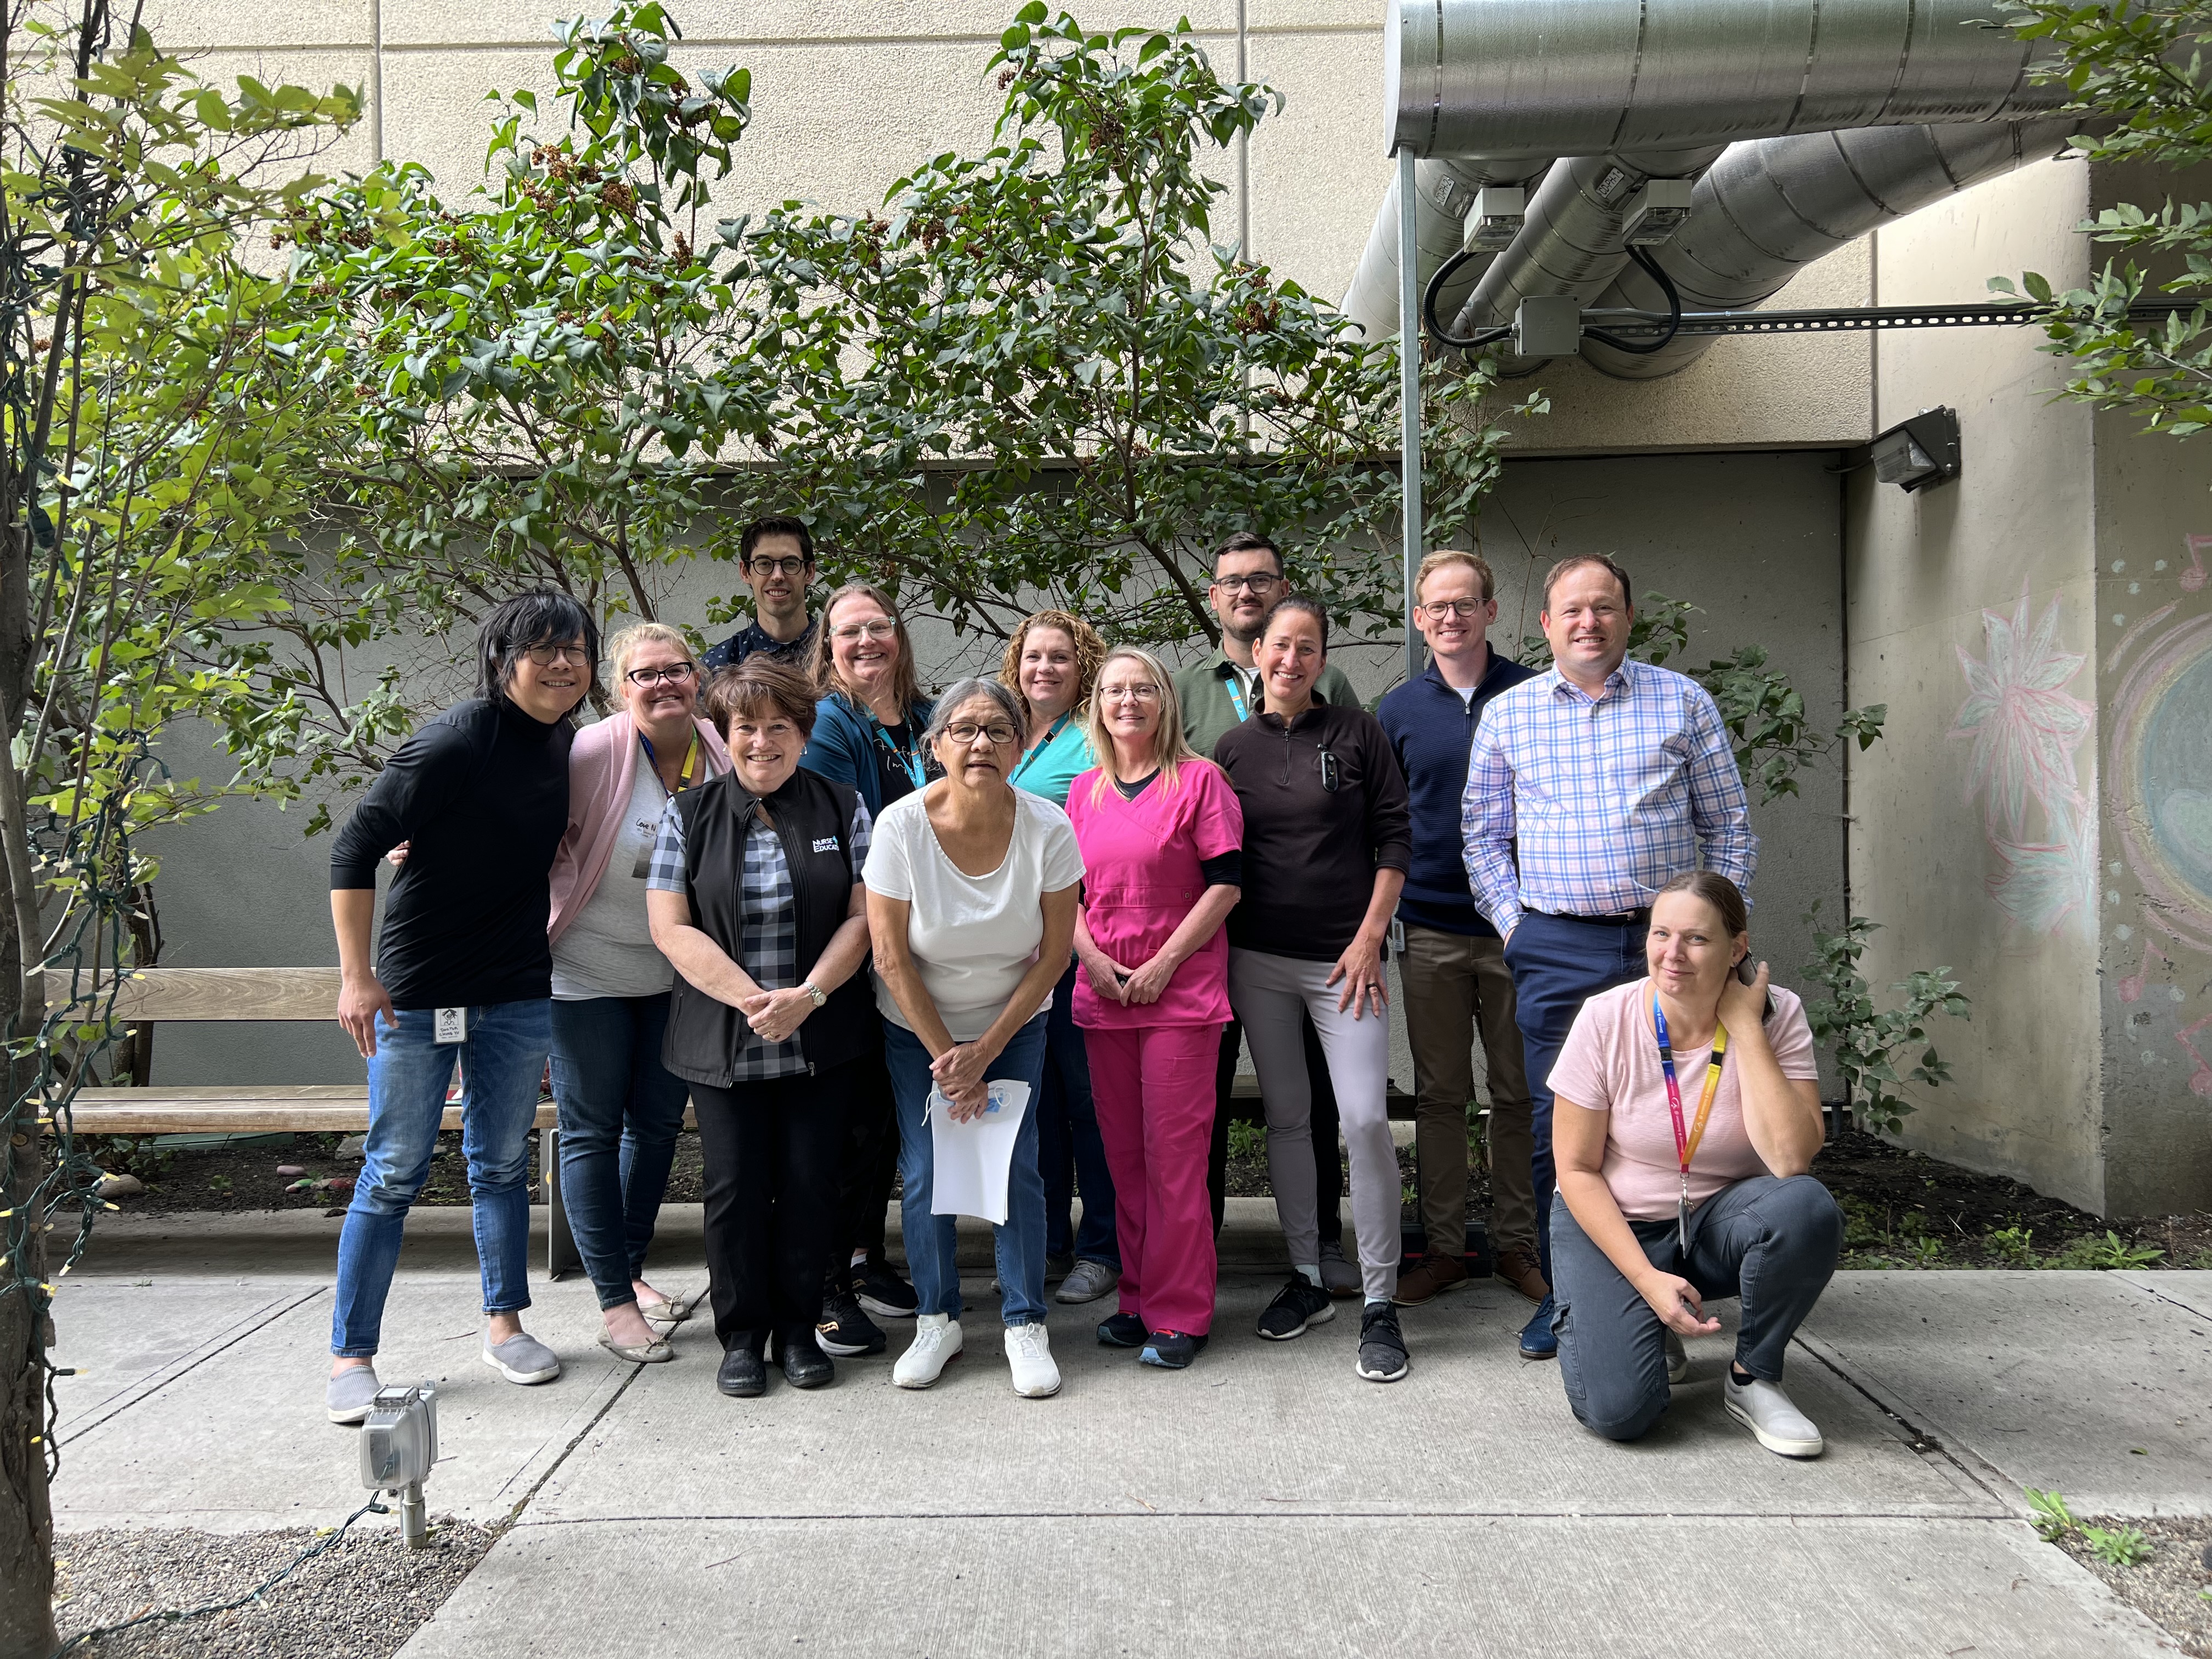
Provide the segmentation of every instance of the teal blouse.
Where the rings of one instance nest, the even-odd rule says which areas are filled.
[[[1074,778],[1097,765],[1085,729],[1072,711],[1059,718],[1045,742],[1026,752],[1017,763],[1009,780],[1014,786],[1046,799],[1064,810]]]

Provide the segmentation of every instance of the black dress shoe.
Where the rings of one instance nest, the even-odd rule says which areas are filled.
[[[766,1370],[759,1351],[748,1344],[726,1351],[717,1373],[716,1386],[726,1395],[737,1398],[750,1398],[762,1396],[766,1392]]]
[[[785,1337],[781,1344],[781,1363],[784,1374],[791,1386],[801,1389],[814,1389],[830,1383],[834,1376],[833,1364],[820,1347],[812,1331]]]

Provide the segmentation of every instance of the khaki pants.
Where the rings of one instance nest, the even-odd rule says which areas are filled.
[[[1431,1249],[1454,1255],[1464,1233],[1468,1177],[1467,1108],[1474,1093],[1472,1053],[1478,1025],[1487,1062],[1491,1115],[1486,1142],[1493,1200],[1490,1224],[1493,1249],[1536,1248],[1532,1176],[1532,1108],[1516,1014],[1514,983],[1498,938],[1461,935],[1407,925],[1400,971],[1416,1080],[1416,1143],[1419,1168],[1419,1206]]]

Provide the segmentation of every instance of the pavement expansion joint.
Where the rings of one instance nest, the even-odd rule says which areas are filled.
[[[1905,1402],[1891,1398],[1885,1389],[1856,1374],[1838,1352],[1801,1329],[1790,1340],[1870,1404],[1917,1455],[1942,1461],[2000,1507],[2008,1517],[2016,1518],[2027,1513],[2024,1500],[2014,1498],[2011,1484],[1988,1462],[1936,1436],[1905,1413]]]
[[[57,1446],[65,1446],[143,1401],[325,1293],[331,1287],[319,1284],[289,1301],[274,1302],[230,1328],[213,1341],[191,1352],[171,1367],[165,1367],[104,1404],[98,1414],[74,1425],[56,1437]]]
[[[629,1372],[581,1425],[504,1515],[490,1525],[495,1536],[517,1526],[533,1499],[583,1442],[604,1420],[643,1371],[642,1365],[633,1365]]]

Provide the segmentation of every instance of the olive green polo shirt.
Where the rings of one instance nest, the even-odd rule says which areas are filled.
[[[1187,741],[1201,756],[1211,760],[1219,739],[1261,707],[1261,699],[1255,686],[1255,672],[1240,668],[1218,647],[1209,659],[1186,666],[1172,676],[1182,708],[1183,727]],[[1332,665],[1326,665],[1316,683],[1313,695],[1319,702],[1336,706],[1361,707],[1360,702],[1346,675]],[[1237,702],[1240,693],[1245,706],[1241,713]]]

